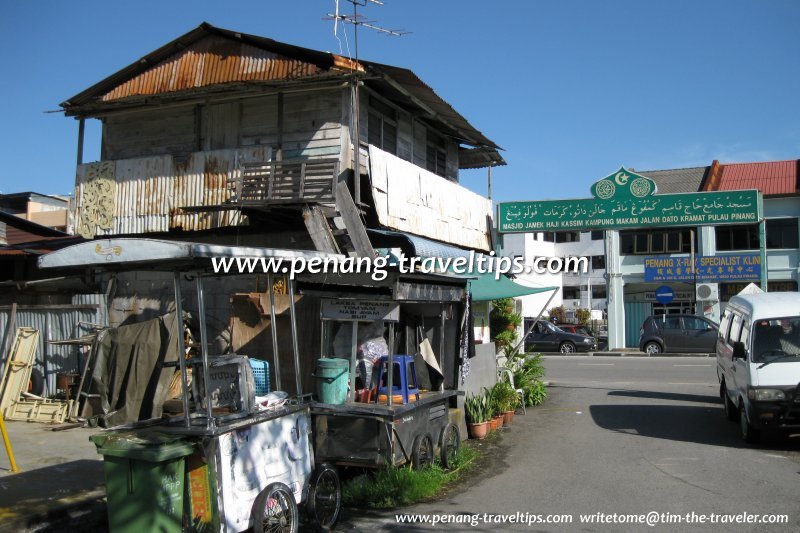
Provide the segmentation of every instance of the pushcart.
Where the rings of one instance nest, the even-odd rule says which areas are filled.
[[[341,466],[375,467],[396,466],[409,463],[416,469],[428,467],[437,456],[445,468],[453,467],[461,441],[458,425],[450,421],[450,406],[460,391],[444,389],[420,392],[404,404],[402,398],[395,399],[393,394],[371,398],[369,392],[378,390],[366,378],[366,401],[356,401],[358,393],[353,385],[350,389],[345,403],[332,404],[321,401],[312,402],[311,408],[314,424],[314,449],[318,460]],[[356,367],[365,377],[371,374],[372,362],[357,359],[357,345],[360,341],[359,328],[368,329],[375,323],[388,330],[388,342],[386,346],[386,368],[393,368],[395,328],[399,322],[400,306],[391,300],[373,301],[363,299],[339,300],[322,300],[321,317],[323,327],[321,353],[325,353],[332,348],[333,325],[344,326],[344,337],[350,342],[338,350],[345,356],[349,356],[350,384],[357,384]],[[385,389],[393,392],[394,372],[386,372]]]
[[[92,439],[105,458],[110,524],[113,531],[156,529],[167,531],[197,530],[240,531],[297,531],[299,522],[298,504],[304,505],[317,527],[331,527],[340,515],[341,489],[337,470],[329,464],[315,465],[308,397],[301,391],[293,280],[288,280],[292,340],[297,394],[292,398],[275,397],[277,405],[261,411],[254,396],[252,371],[245,356],[210,356],[207,338],[203,280],[210,274],[211,258],[331,258],[325,253],[222,246],[143,239],[104,239],[71,246],[38,259],[41,268],[117,271],[158,270],[172,272],[176,315],[182,317],[181,281],[194,280],[200,333],[199,355],[187,359],[183,336],[178,334],[182,414],[167,419],[147,420],[109,429]],[[275,316],[273,273],[267,274],[273,321]],[[280,364],[276,349],[274,363],[276,389],[281,390]],[[273,344],[277,346],[277,328],[272,328]],[[190,385],[187,375],[191,367],[193,378]]]

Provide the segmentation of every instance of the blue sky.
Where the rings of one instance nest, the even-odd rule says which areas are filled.
[[[800,31],[800,2],[793,0],[712,1],[668,0],[543,1],[385,0],[385,5],[366,7],[366,16],[381,25],[413,32],[397,39],[365,30],[359,32],[360,57],[411,69],[482,132],[503,147],[508,166],[494,170],[494,199],[504,201],[588,196],[591,183],[624,165],[642,170],[707,165],[713,160],[741,162],[800,158]],[[0,193],[31,190],[59,195],[73,190],[78,123],[56,112],[59,103],[203,22],[316,49],[339,52],[331,22],[322,19],[333,10],[334,0],[231,2],[207,1],[53,2],[17,0],[0,3],[0,45],[4,51],[4,73],[0,78],[0,96],[4,104],[0,144],[4,163],[0,176]],[[486,194],[486,171],[463,172],[461,182],[474,191]],[[99,127],[88,127],[86,161],[99,156]],[[352,27],[347,40],[354,53]],[[351,11],[351,4],[341,0],[342,8]],[[340,32],[344,54],[348,44]]]

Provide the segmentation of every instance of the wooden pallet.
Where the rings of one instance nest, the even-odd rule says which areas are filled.
[[[30,398],[27,392],[39,337],[39,331],[35,329],[22,327],[17,329],[13,344],[4,368],[2,380],[0,384],[2,392],[0,396],[0,410],[6,420],[15,420],[58,423],[63,423],[69,414],[72,400],[68,402],[41,398]]]
[[[6,412],[6,419],[13,420],[29,421],[49,423],[63,423],[69,414],[73,400],[68,401],[47,399],[21,399],[10,406]]]

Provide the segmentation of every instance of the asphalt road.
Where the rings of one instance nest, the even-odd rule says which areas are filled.
[[[546,357],[547,379],[551,381],[548,403],[518,417],[498,446],[487,445],[493,455],[490,466],[447,498],[437,502],[418,505],[395,512],[364,515],[348,511],[341,530],[366,531],[756,531],[800,531],[800,436],[789,440],[771,440],[754,447],[741,442],[736,424],[726,421],[719,398],[713,358]],[[784,514],[789,516],[789,524],[690,524],[676,522],[687,517],[691,519],[731,520],[717,515],[738,515],[747,521],[747,515]],[[604,520],[614,520],[613,515],[646,515],[654,511],[663,522],[652,527],[642,523],[581,523],[581,515],[605,514]],[[535,519],[537,514],[567,515],[572,523],[522,525],[494,520]],[[396,513],[425,515],[432,519],[451,521],[447,526],[397,524]],[[483,514],[506,515],[496,519]],[[474,519],[475,526],[463,523]]]

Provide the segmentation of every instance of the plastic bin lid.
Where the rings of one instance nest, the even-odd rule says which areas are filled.
[[[191,455],[196,449],[194,443],[174,435],[155,433],[142,434],[128,431],[124,432],[107,432],[90,436],[90,440],[97,446],[97,452],[105,456],[111,456],[155,462],[162,462]]]

